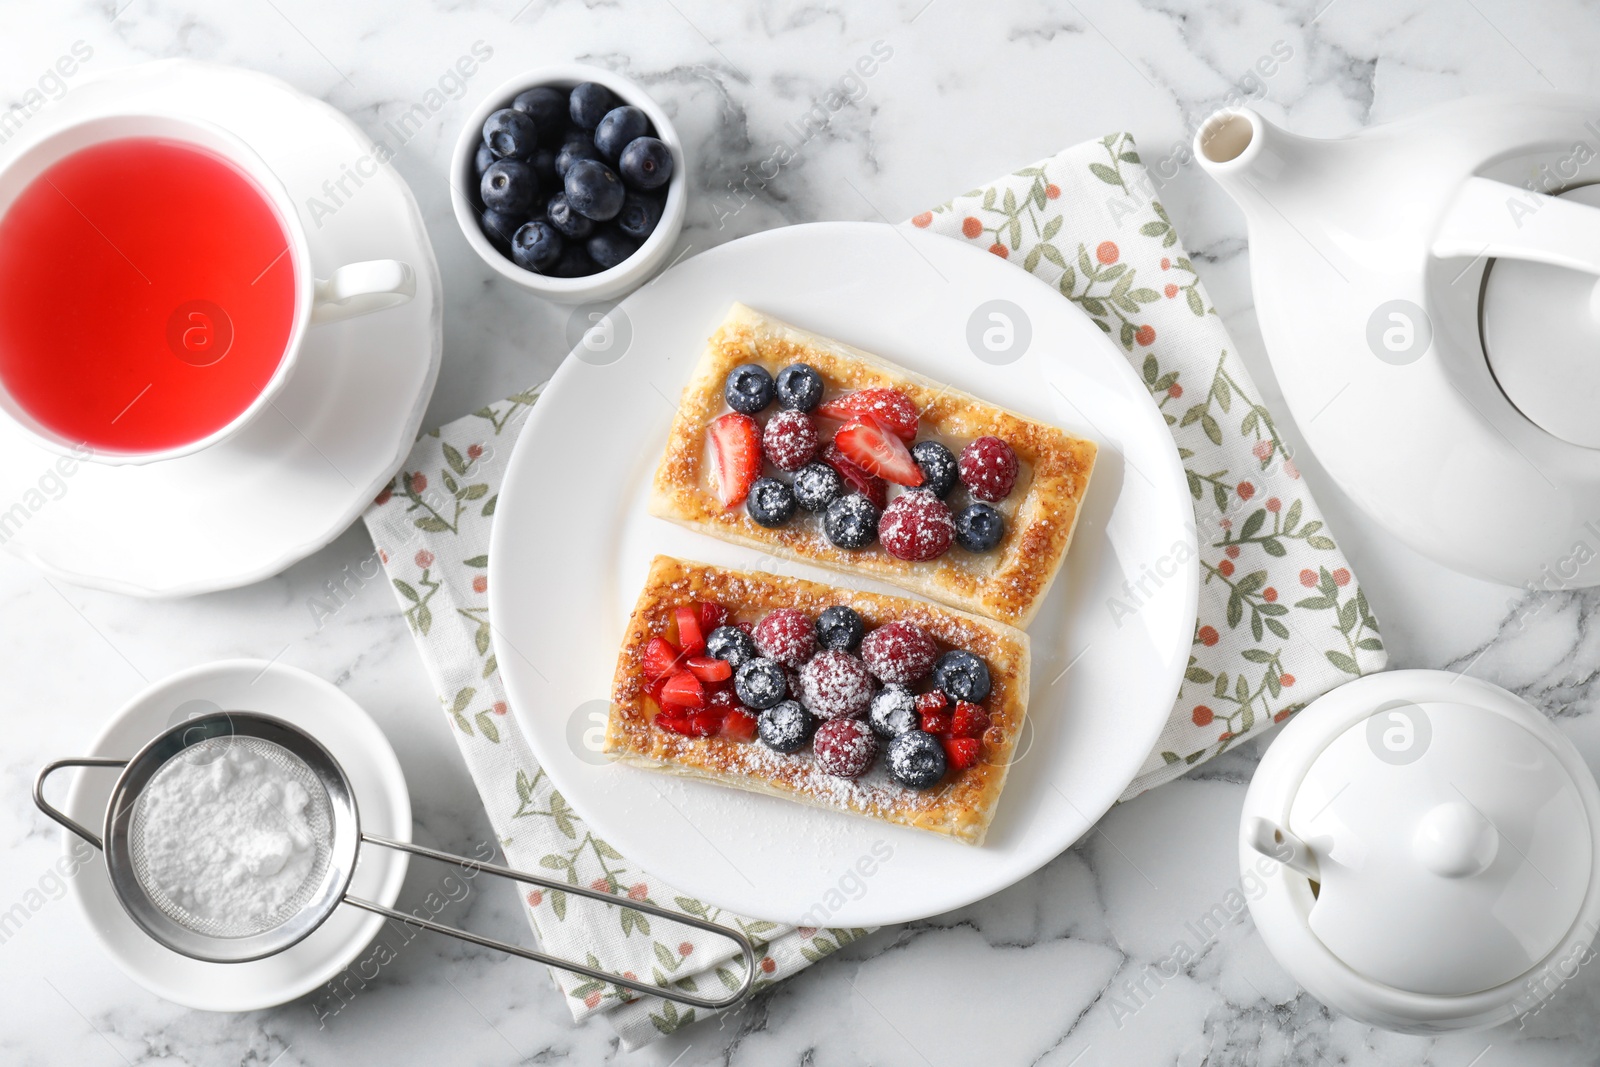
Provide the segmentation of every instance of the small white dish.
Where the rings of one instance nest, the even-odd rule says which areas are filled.
[[[350,778],[364,830],[406,843],[412,838],[410,798],[400,764],[383,732],[358,704],[331,684],[297,668],[255,660],[231,660],[202,665],[164,679],[143,691],[113,716],[85,755],[129,758],[158,733],[192,716],[220,710],[251,710],[271,714],[310,733],[335,757]],[[355,962],[383,925],[384,917],[350,907],[338,908],[315,932],[282,953],[246,963],[209,963],[187,957],[159,945],[134,923],[117,899],[100,856],[96,854],[81,866],[70,887],[88,926],[117,965],[132,979],[162,998],[194,1009],[227,1012],[253,1011],[279,1005],[316,990]],[[390,907],[397,900],[408,866],[407,854],[387,849],[366,850],[349,886],[352,893]],[[101,827],[116,771],[82,768],[76,772],[62,809],[82,825]],[[64,852],[69,857],[86,845],[65,833]]]
[[[1192,643],[1198,585],[1192,505],[1170,431],[1125,356],[1085,315],[1046,284],[983,251],[946,238],[870,223],[821,223],[763,232],[691,257],[611,310],[612,336],[632,335],[630,346],[604,354],[581,349],[565,361],[533,410],[510,459],[492,533],[489,592],[497,655],[515,712],[543,769],[598,833],[635,863],[683,891],[744,914],[810,926],[867,926],[919,919],[986,897],[1025,877],[1075,842],[1114,803],[1150,752],[1172,709]],[[1099,442],[1099,460],[1065,566],[1031,627],[1032,688],[1023,738],[984,847],[974,848],[929,834],[766,796],[607,763],[582,742],[609,692],[621,635],[652,556],[659,553],[895,592],[874,582],[767,557],[648,516],[646,496],[680,393],[710,334],[735,300]],[[996,299],[1008,302],[1031,323],[1032,345],[1013,362],[997,366],[969,349],[969,328]],[[1124,581],[1138,584],[1138,608],[1118,617],[1109,602],[1129,603]],[[584,442],[582,461],[572,459],[573,441]],[[595,433],[596,424],[627,432]]]
[[[117,71],[81,84],[37,120],[65,126],[105,113],[172,113],[225,126],[271,166],[299,208],[317,277],[356,261],[392,259],[413,267],[416,291],[408,303],[308,331],[293,373],[267,407],[226,440],[195,454],[140,466],[111,467],[54,455],[18,426],[1,424],[0,543],[44,572],[76,584],[141,596],[179,596],[232,588],[267,578],[324,546],[352,523],[400,467],[413,445],[435,383],[442,353],[442,295],[438,270],[421,216],[407,186],[391,167],[376,163],[372,141],[341,113],[267,75],[189,60],[164,60]],[[335,204],[323,186],[343,165],[371,174]]]
[[[563,64],[536,68],[509,80],[488,94],[468,118],[455,147],[450,170],[451,196],[455,216],[468,243],[491,268],[520,287],[560,303],[576,304],[612,300],[640,286],[664,265],[680,232],[686,212],[687,192],[686,162],[681,142],[669,117],[639,84],[608,70],[580,64]],[[603,85],[625,102],[643,110],[672,154],[674,166],[661,221],[633,255],[613,268],[580,278],[557,278],[525,270],[494,248],[479,226],[479,212],[471,192],[477,184],[474,161],[484,122],[492,112],[508,107],[519,93],[544,84],[567,89],[586,81]]]

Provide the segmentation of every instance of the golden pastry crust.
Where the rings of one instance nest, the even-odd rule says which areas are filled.
[[[968,844],[981,845],[994,814],[1025,717],[1029,680],[1028,635],[1002,623],[927,603],[758,572],[737,571],[657,555],[627,626],[614,680],[603,752],[617,761],[875,818],[948,836]],[[651,637],[666,635],[675,606],[708,599],[727,607],[731,621],[757,621],[772,608],[793,607],[814,618],[827,606],[844,604],[859,612],[869,629],[899,618],[921,626],[945,648],[964,648],[987,661],[993,688],[983,706],[991,718],[979,762],[923,792],[906,788],[890,780],[881,757],[864,777],[850,782],[821,772],[808,749],[789,755],[777,754],[758,741],[744,742],[722,737],[691,738],[654,727],[655,704],[646,694],[641,657]]]
[[[649,507],[653,515],[776,555],[883,580],[934,599],[1021,627],[1029,624],[1058,572],[1070,543],[1096,458],[1096,444],[929,380],[863,351],[796,328],[737,303],[712,337],[685,390],[655,477]],[[920,439],[941,440],[958,453],[965,443],[986,434],[1001,438],[1017,453],[1021,467],[1016,487],[997,507],[1006,517],[1007,531],[1000,545],[990,552],[973,553],[956,546],[935,561],[911,562],[894,559],[878,544],[859,550],[840,549],[827,540],[818,517],[801,511],[784,528],[770,529],[753,522],[742,507],[724,510],[714,490],[706,429],[724,411],[723,380],[735,365],[759,363],[774,374],[791,362],[807,362],[821,374],[830,394],[869,387],[891,387],[905,393],[921,413]]]

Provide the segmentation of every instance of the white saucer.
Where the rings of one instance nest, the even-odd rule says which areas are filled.
[[[16,148],[66,123],[105,113],[141,109],[208,119],[237,133],[273,167],[300,207],[317,273],[322,277],[346,262],[393,257],[413,266],[417,295],[402,306],[311,330],[293,376],[271,406],[231,439],[198,454],[148,465],[113,467],[84,462],[67,478],[54,477],[56,458],[11,427],[0,427],[0,502],[0,538],[8,549],[52,575],[82,585],[142,596],[179,596],[235,587],[271,576],[329,543],[356,518],[400,466],[412,447],[437,376],[442,346],[442,295],[437,265],[413,196],[393,168],[380,165],[339,209],[314,221],[307,201],[327,198],[323,184],[372,154],[373,144],[344,114],[263,74],[187,60],[163,60],[115,72],[82,83],[27,127]]]
[[[946,238],[867,223],[820,223],[765,232],[712,249],[677,265],[620,304],[633,340],[618,358],[567,358],[533,409],[509,464],[492,533],[489,593],[496,651],[515,712],[543,769],[595,830],[636,864],[684,892],[741,913],[803,925],[866,926],[918,919],[985,897],[1028,875],[1075,842],[1116,800],[1149,753],[1172,708],[1192,641],[1198,584],[1191,501],[1173,441],[1152,398],[1119,349],[1078,309],[1041,281],[983,251]],[[623,629],[651,559],[658,552],[853,586],[861,580],[775,559],[649,517],[645,498],[679,395],[708,338],[735,299],[807,329],[857,345],[943,382],[1098,441],[1100,453],[1071,552],[1030,629],[1033,679],[1025,730],[987,841],[978,849],[925,833],[751,793],[605,763],[579,741],[593,709],[608,693]],[[968,347],[972,323],[999,300],[1031,322],[1031,346],[1013,362],[995,366]],[[1141,583],[1136,612],[1113,613],[1109,601],[1128,602],[1124,582]],[[582,462],[569,461],[573,441],[584,442]],[[617,432],[595,434],[596,419]]]
[[[295,667],[243,659],[206,664],[171,676],[145,690],[113,716],[86,755],[127,759],[161,731],[194,715],[221,710],[248,710],[271,714],[307,731],[335,757],[350,779],[364,830],[403,842],[412,840],[412,819],[409,795],[401,767],[386,737],[364,710],[336,687]],[[134,981],[167,1000],[199,1010],[241,1012],[273,1007],[314,991],[355,961],[385,922],[384,917],[342,905],[309,937],[282,953],[247,963],[210,963],[187,958],[156,943],[129,918],[112,891],[104,863],[97,856],[83,864],[70,886],[89,926],[117,965]],[[350,892],[389,907],[397,899],[408,865],[407,853],[372,847],[362,852],[350,888]],[[82,824],[99,832],[117,771],[113,769],[76,769],[63,811]],[[70,856],[77,839],[65,833],[65,852]]]

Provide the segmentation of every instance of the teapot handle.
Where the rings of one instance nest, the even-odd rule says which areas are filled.
[[[1439,257],[1508,258],[1538,262],[1600,275],[1600,209],[1476,175],[1466,180],[1443,216],[1430,250]]]

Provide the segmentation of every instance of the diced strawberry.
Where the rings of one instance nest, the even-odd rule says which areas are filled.
[[[664,707],[669,706],[696,709],[705,707],[705,692],[699,680],[692,674],[685,670],[672,674],[661,688],[660,699]]]
[[[672,733],[683,734],[688,734],[692,728],[688,712],[682,709],[666,708],[656,715],[653,721],[657,727]]]
[[[721,735],[741,741],[753,741],[757,735],[757,718],[744,709],[740,708],[724,712]]]
[[[660,679],[671,673],[681,665],[679,649],[664,637],[652,637],[648,643],[642,656],[642,668],[647,679]]]
[[[726,661],[707,656],[689,657],[686,662],[687,669],[699,680],[710,683],[724,681],[732,676],[732,667]]]
[[[726,510],[743,502],[751,486],[759,476],[762,468],[762,456],[760,442],[761,430],[751,416],[737,412],[729,412],[712,421],[707,431],[711,446],[713,461],[712,474],[719,500]]]
[[[902,440],[880,419],[866,411],[857,420],[847,424],[835,435],[834,443],[846,458],[868,473],[903,486],[913,487],[923,484],[924,475]]]
[[[919,714],[944,710],[948,705],[948,698],[941,690],[933,689],[917,697],[916,706]]]
[[[670,675],[663,676],[647,682],[644,691],[659,707],[663,706],[661,693]]]
[[[754,624],[747,621],[742,621],[734,624],[736,628],[740,630],[748,636],[753,636],[754,630]]]
[[[881,511],[887,503],[887,486],[884,480],[864,470],[852,461],[834,444],[830,443],[824,451],[823,459],[837,471],[848,484]]]
[[[712,709],[692,711],[689,715],[690,730],[688,732],[691,736],[706,737],[716,734],[722,725],[725,713]]]
[[[950,730],[953,737],[966,738],[980,738],[990,725],[990,716],[981,706],[968,702],[959,702],[954,709]]]
[[[872,414],[905,443],[913,442],[917,436],[919,419],[917,410],[909,398],[897,390],[888,388],[868,388],[847,393],[817,408],[817,414],[844,422],[854,421],[864,414]]]
[[[946,753],[948,767],[952,770],[964,770],[976,765],[981,754],[982,741],[976,738],[956,737],[941,738]]]
[[[695,608],[687,606],[680,606],[675,609],[675,618],[677,622],[679,645],[683,653],[689,656],[699,656],[705,649],[704,636],[700,626],[699,615]]]
[[[734,690],[730,687],[720,687],[712,690],[707,697],[707,707],[725,712],[742,707]]]
[[[702,634],[708,634],[723,624],[727,616],[727,610],[721,605],[711,601],[703,601],[698,604],[699,621]]]
[[[947,708],[920,710],[921,724],[924,732],[938,736],[949,732],[952,720],[952,714]]]

